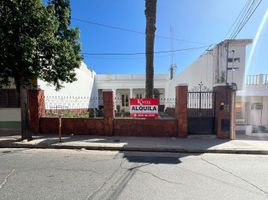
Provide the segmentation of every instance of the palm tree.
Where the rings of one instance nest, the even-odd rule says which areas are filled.
[[[157,0],[145,0],[145,6],[146,26],[146,85],[145,83],[146,91],[146,97],[148,98],[152,98],[153,96],[154,82],[154,42],[155,34],[156,26],[155,28],[156,18],[156,10]]]

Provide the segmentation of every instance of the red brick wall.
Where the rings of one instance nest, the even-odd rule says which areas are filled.
[[[58,123],[58,119],[56,118],[40,118],[40,134],[58,134],[58,128],[59,124]]]
[[[74,118],[63,118],[62,121],[62,134],[64,135],[68,135],[72,134],[77,135],[104,135],[104,120],[102,119],[94,119]],[[40,133],[43,134],[58,134],[58,130],[59,122],[58,118],[41,118],[40,123]]]
[[[177,137],[177,119],[159,120],[155,120],[133,119],[114,119],[113,122],[114,129],[113,130],[113,135],[120,136],[137,136],[160,137]],[[62,118],[62,135],[68,135],[72,134],[77,135],[106,135],[104,128],[104,119],[96,119]],[[40,118],[40,134],[58,134],[58,118]]]
[[[114,122],[114,135],[121,136],[138,136],[159,137],[176,137],[177,135],[177,120],[175,119],[161,120],[156,120],[130,119],[115,119]]]
[[[175,112],[175,108],[169,107],[168,106],[165,110],[165,113],[169,115],[170,116],[175,117],[176,116]]]
[[[133,136],[168,137],[187,137],[187,132],[186,134],[187,126],[187,107],[187,86],[177,87],[177,98],[180,99],[177,103],[176,114],[177,119],[114,119],[114,95],[112,91],[103,91],[104,103],[104,119],[96,119],[74,118],[62,118],[62,134],[65,135],[73,134],[76,135],[103,135],[110,136],[114,135],[119,136]],[[40,134],[58,134],[58,128],[59,122],[57,118],[40,118]]]
[[[218,138],[225,139],[231,139],[232,134],[235,134],[231,131],[235,131],[233,129],[234,125],[235,127],[234,120],[232,117],[232,113],[234,108],[232,100],[232,95],[235,95],[235,93],[230,87],[226,86],[217,86],[213,88],[213,90],[216,94],[215,109],[215,122],[216,134]],[[223,131],[222,128],[222,121],[227,119],[230,123],[230,127],[228,131]],[[224,106],[222,108],[221,105],[223,102]]]
[[[28,96],[29,114],[29,121],[30,131],[31,131],[36,134],[39,133],[39,119],[43,116],[45,112],[44,95],[44,91],[42,90],[29,90],[28,92]]]
[[[188,86],[186,85],[178,85],[180,86],[176,86],[176,103],[175,112],[178,123],[178,132],[177,137],[182,138],[186,138],[188,135],[188,115],[187,104]]]

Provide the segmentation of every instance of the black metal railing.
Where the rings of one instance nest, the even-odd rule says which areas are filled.
[[[215,93],[211,91],[207,92],[188,92],[188,99],[187,103],[188,113],[188,117],[213,117],[214,115],[215,96]]]

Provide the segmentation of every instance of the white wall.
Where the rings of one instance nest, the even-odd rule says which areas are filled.
[[[257,84],[255,85],[245,85],[243,89],[243,90],[237,92],[237,102],[245,102],[245,109],[246,113],[245,114],[245,119],[246,117],[248,123],[252,125],[268,125],[268,85],[261,84]],[[263,110],[252,110],[250,106],[254,103],[263,103]]]
[[[21,121],[21,113],[20,108],[0,108],[0,122],[12,122]]]
[[[210,88],[212,87],[213,83],[213,71],[212,69],[213,57],[210,52],[207,53],[201,56],[192,64],[177,75],[175,76],[173,80],[170,80],[168,84],[168,88],[167,97],[170,98],[174,98],[175,96],[175,88],[178,84],[182,84],[186,83],[188,86],[189,90],[196,86],[202,81],[204,85]]]
[[[243,85],[245,73],[245,58],[246,46],[252,42],[251,40],[226,40],[216,45],[213,49],[209,50],[202,55],[192,64],[186,68],[180,73],[174,77],[174,79],[169,81],[168,85],[167,96],[173,98],[175,97],[175,88],[178,84],[187,83],[190,91],[195,87],[202,81],[203,85],[212,90],[213,85],[220,83],[219,80],[221,76],[222,72],[226,73],[227,53],[227,45],[229,54],[227,58],[239,58],[241,62],[227,63],[229,68],[233,66],[239,68],[234,71],[228,71],[227,80],[228,83],[235,82],[240,90]],[[223,76],[225,84],[226,74]]]
[[[132,89],[130,90],[137,89],[144,89],[145,87],[145,75],[139,74],[101,74],[95,76],[94,93],[94,95],[97,95],[97,91],[100,89],[110,89],[116,91],[116,89]],[[166,92],[167,89],[168,77],[168,76],[164,74],[158,74],[154,76],[154,88],[164,88]]]
[[[246,45],[250,43],[250,41],[246,40],[238,41],[234,40],[234,41],[225,42],[221,43],[213,49],[213,56],[215,57],[213,65],[213,67],[215,70],[215,79],[214,83],[217,83],[217,77],[221,75],[217,73],[225,72],[224,73],[226,72],[227,50],[228,47],[228,58],[232,59],[232,58],[236,59],[236,58],[240,59],[240,61],[228,62],[228,68],[238,68],[234,70],[228,70],[227,73],[227,81],[228,83],[232,83],[232,82],[237,84],[238,89],[241,89],[243,85],[244,81],[245,74],[246,54]]]
[[[268,97],[266,96],[249,96],[247,97],[239,97],[237,98],[237,102],[244,102],[244,107],[243,109],[245,110],[244,114],[244,118],[246,121],[246,123],[257,126],[262,125],[268,125]],[[252,104],[254,104],[255,103],[262,103],[263,105],[263,109],[261,110],[251,109]]]
[[[44,90],[45,98],[45,103],[46,109],[69,109],[88,108],[90,102],[89,98],[90,99],[94,83],[95,72],[88,69],[88,68],[85,63],[82,62],[80,68],[76,69],[75,70],[77,81],[75,81],[71,83],[65,83],[63,84],[63,88],[57,91],[56,91],[54,86],[44,81],[40,80],[38,80],[38,84],[40,88],[40,89]]]
[[[88,69],[85,63],[82,62],[80,68],[76,69],[75,70],[77,81],[75,81],[71,83],[65,83],[63,84],[63,88],[57,91],[56,91],[54,86],[44,81],[40,80],[38,80],[38,84],[40,88],[40,89],[44,90],[45,94],[45,96],[77,96],[82,97],[80,96],[85,96],[89,97],[91,94],[94,81],[95,72]]]

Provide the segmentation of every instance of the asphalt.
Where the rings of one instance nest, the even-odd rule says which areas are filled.
[[[0,148],[32,148],[55,149],[77,149],[98,150],[121,151],[131,151],[154,152],[167,152],[190,153],[220,153],[243,154],[253,154],[268,155],[268,139],[260,140],[241,139],[229,140],[218,139],[214,137],[191,137],[186,139],[182,139],[169,137],[163,137],[159,138],[153,137],[119,137],[115,136],[111,137],[99,136],[92,136],[80,135],[66,136],[62,137],[62,141],[60,142],[58,137],[54,135],[44,135],[34,136],[32,141],[22,141],[20,135],[7,135],[3,136],[0,136]]]

